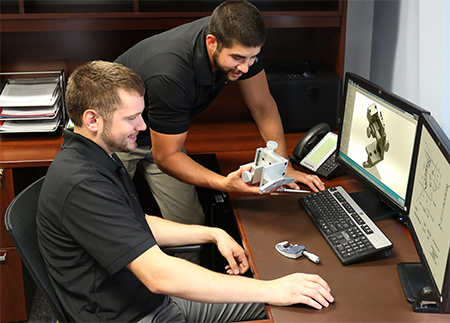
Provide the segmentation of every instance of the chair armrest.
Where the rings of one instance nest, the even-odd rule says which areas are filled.
[[[179,253],[197,253],[202,251],[203,247],[203,245],[187,245],[183,246],[169,247],[161,248],[161,250],[167,254],[174,255],[172,254]]]

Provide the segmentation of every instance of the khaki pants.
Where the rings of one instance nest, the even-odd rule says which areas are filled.
[[[197,192],[194,186],[182,182],[164,173],[159,169],[154,161],[150,147],[139,147],[130,153],[116,153],[124,164],[131,177],[133,177],[137,169],[143,174],[158,205],[164,218],[175,222],[187,224],[204,224],[205,218],[201,205],[198,199]],[[186,254],[176,255],[182,258],[198,263],[198,255]]]

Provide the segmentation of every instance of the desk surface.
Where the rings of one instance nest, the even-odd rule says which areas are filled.
[[[60,134],[55,133],[56,134],[31,134],[4,136],[6,135],[0,135],[0,167],[4,168],[27,167],[31,167],[48,166],[59,151],[60,151],[63,140],[63,136]]]
[[[331,288],[336,303],[319,311],[302,305],[285,307],[268,306],[275,322],[446,322],[450,322],[450,316],[442,314],[426,314],[413,312],[411,305],[406,301],[397,271],[397,264],[401,262],[418,262],[419,258],[412,243],[395,220],[376,221],[378,225],[394,244],[391,255],[387,257],[378,257],[362,263],[343,266],[339,261],[299,204],[298,199],[301,194],[273,195],[242,197],[235,199],[236,214],[245,247],[249,252],[252,269],[256,277],[262,279],[274,279],[294,272],[317,273],[327,281]],[[322,263],[317,265],[303,257],[293,260],[282,256],[274,249],[277,242],[286,241],[305,245],[308,250],[320,256]]]

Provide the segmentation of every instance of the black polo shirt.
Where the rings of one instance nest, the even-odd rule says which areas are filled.
[[[117,172],[119,166],[101,147],[84,137],[65,130],[65,139],[62,148],[49,168],[40,195],[37,218],[39,245],[53,285],[63,308],[77,322],[111,321],[132,322],[145,316],[162,303],[164,296],[151,293],[125,266],[157,243],[148,226],[135,191],[128,194]]]
[[[223,75],[214,75],[211,68],[205,43],[206,39],[205,30],[210,18],[206,17],[190,23],[185,24],[142,41],[117,58],[117,62],[130,68],[142,78],[146,85],[146,94],[145,98],[146,108],[143,117],[149,127],[158,132],[166,134],[179,134],[188,131],[190,119],[206,109],[221,92],[227,83]],[[260,60],[251,66],[248,72],[240,77],[240,80],[249,78],[259,73],[263,68],[262,60]],[[149,131],[148,129],[138,136],[138,144],[141,146],[150,144]]]

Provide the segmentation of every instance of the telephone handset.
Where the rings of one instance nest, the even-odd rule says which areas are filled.
[[[337,176],[340,172],[339,166],[335,161],[335,155],[337,140],[337,135],[332,132],[328,124],[324,123],[319,123],[307,132],[294,149],[292,158],[290,158],[293,163],[299,164],[327,179]]]

